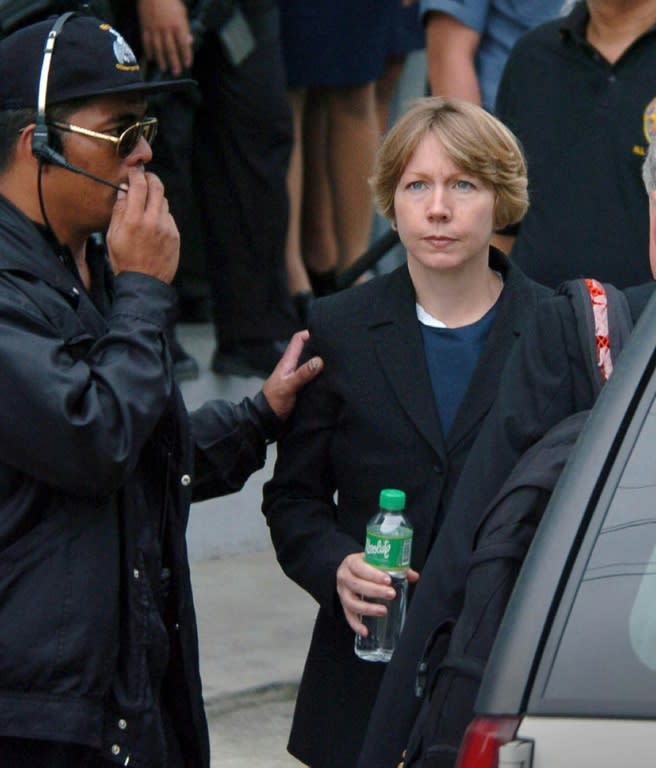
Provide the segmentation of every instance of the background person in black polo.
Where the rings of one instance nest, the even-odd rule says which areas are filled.
[[[591,275],[620,287],[646,282],[651,277],[644,255],[648,245],[648,220],[640,169],[656,127],[656,0],[592,0],[577,3],[567,17],[543,24],[520,38],[508,59],[497,97],[496,113],[519,137],[527,156],[531,206],[519,229],[512,251],[513,258],[531,278],[554,287],[564,279]]]

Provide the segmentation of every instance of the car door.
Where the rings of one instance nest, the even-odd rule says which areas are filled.
[[[485,768],[484,746],[500,766],[551,768],[653,765],[656,736],[656,373],[656,303],[649,303],[610,380],[596,404],[551,501],[526,560],[495,644],[476,705],[478,719],[466,738],[460,758],[459,768]],[[485,729],[497,735],[486,741]],[[494,756],[488,747],[497,738]]]

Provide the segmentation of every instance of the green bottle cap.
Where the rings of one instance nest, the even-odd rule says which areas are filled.
[[[399,511],[405,509],[406,496],[404,491],[395,489],[384,489],[380,491],[379,506],[382,509],[393,511]]]

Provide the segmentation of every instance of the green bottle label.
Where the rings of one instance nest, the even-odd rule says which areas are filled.
[[[368,530],[366,535],[365,552],[365,559],[367,563],[383,570],[406,570],[410,564],[412,537],[412,531],[407,528],[401,528],[393,535],[382,535],[379,530]]]

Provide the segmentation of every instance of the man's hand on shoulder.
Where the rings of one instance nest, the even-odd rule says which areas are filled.
[[[323,368],[323,360],[319,357],[313,357],[298,367],[298,362],[304,346],[309,337],[309,331],[303,330],[294,334],[277,366],[263,384],[262,391],[271,408],[280,419],[285,419],[290,415],[295,405],[297,393],[308,383],[316,377]]]

